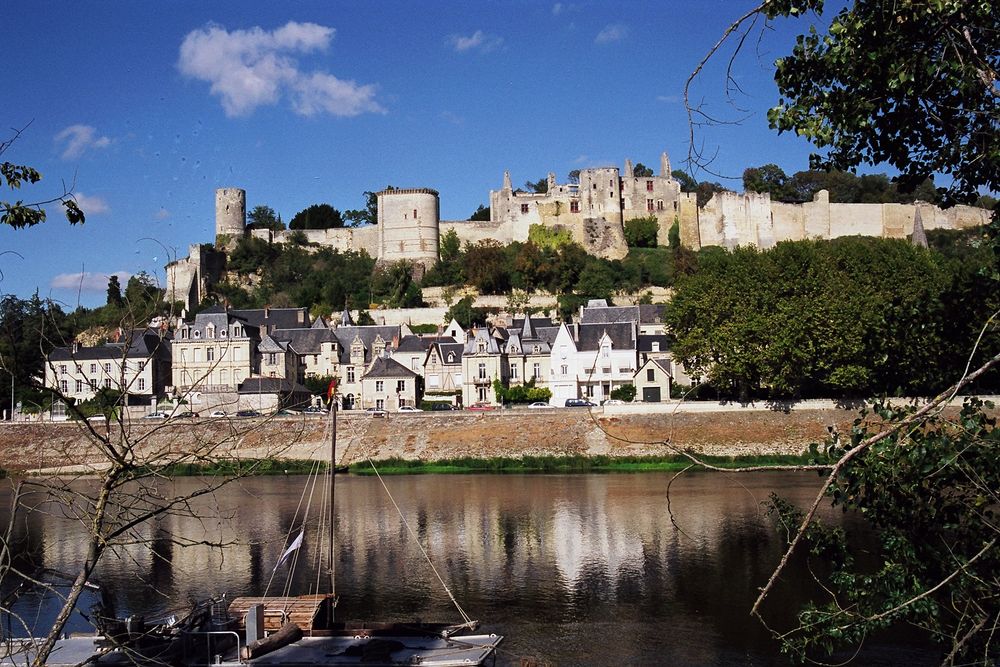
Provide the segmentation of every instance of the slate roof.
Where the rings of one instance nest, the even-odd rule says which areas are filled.
[[[248,322],[246,318],[237,315],[235,310],[227,312],[222,306],[215,305],[208,308],[195,315],[194,321],[186,322],[182,325],[190,330],[189,338],[183,340],[202,339],[212,339],[207,337],[206,331],[210,324],[214,327],[219,338],[218,333],[229,328],[230,324],[237,320],[241,323],[245,331],[246,337],[253,338],[259,338],[259,331],[258,327]]]
[[[170,360],[170,339],[165,335],[162,339],[158,330],[152,329],[137,329],[133,333],[130,340],[88,347],[78,346],[75,354],[71,347],[58,347],[53,349],[48,356],[49,362],[64,361],[73,361],[124,358],[150,358],[154,356],[164,359]],[[126,342],[130,343],[126,351]]]
[[[630,322],[636,322],[642,324],[658,324],[663,322],[665,306],[652,304],[642,304],[644,305],[613,307],[584,307],[580,323],[584,324]]]
[[[351,346],[356,336],[360,338],[365,348],[365,364],[369,363],[372,359],[372,346],[377,337],[381,336],[387,347],[391,346],[393,339],[399,337],[400,331],[399,326],[376,325],[364,325],[360,326],[341,326],[333,330],[340,344],[340,362],[350,364],[350,358]]]
[[[632,321],[609,324],[580,324],[578,328],[577,350],[598,350],[600,340],[605,332],[611,338],[613,349],[620,350],[636,350],[636,342],[633,336],[634,325]]]
[[[271,337],[272,336],[264,335],[257,349],[262,353],[282,353],[286,351],[288,347],[288,343],[278,341]]]
[[[438,347],[442,364],[449,365],[448,358],[448,353],[454,353],[454,361],[450,362],[450,365],[461,365],[464,346],[462,343],[435,343]]]
[[[336,343],[340,341],[333,330],[326,328],[318,328],[314,327],[310,328],[277,329],[271,333],[271,338],[288,343],[298,355],[321,354],[321,344],[331,342]]]
[[[495,336],[485,328],[480,328],[474,331],[474,335],[469,334],[464,349],[464,355],[474,355],[478,353],[479,347],[479,343],[482,341],[486,342],[486,354],[500,354],[499,342]]]
[[[403,336],[394,350],[396,352],[426,352],[432,341],[414,335],[412,336]]]
[[[544,341],[551,348],[560,330],[561,326],[548,326],[536,329],[536,334],[540,340]]]
[[[670,350],[670,337],[665,335],[646,335],[640,334],[638,337],[638,350],[641,352],[653,352],[652,345],[655,341],[659,343],[659,352],[666,352]]]
[[[673,374],[671,367],[671,363],[669,359],[653,358],[649,359],[636,370],[636,377],[649,365],[654,365],[661,369],[665,374],[672,378]]]
[[[417,373],[407,368],[398,362],[390,358],[384,357],[377,358],[363,378],[379,378],[381,377],[394,378],[406,377],[404,378],[416,377]]]
[[[276,329],[285,329],[307,327],[311,325],[308,308],[271,308],[267,309],[260,309],[230,310],[231,314],[244,320],[255,327],[262,328],[262,333],[269,333]]]

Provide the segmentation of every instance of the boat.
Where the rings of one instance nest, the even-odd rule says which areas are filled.
[[[333,567],[334,545],[330,538],[327,564],[330,575],[329,592],[293,596],[217,597],[199,601],[184,618],[171,617],[153,625],[136,616],[122,619],[93,615],[97,633],[60,638],[46,663],[49,667],[135,665],[187,667],[222,666],[226,667],[352,665],[371,667],[414,665],[441,667],[469,667],[496,660],[496,649],[504,638],[496,634],[476,634],[480,622],[469,619],[456,603],[463,622],[451,624],[414,622],[366,623],[343,623],[336,619],[337,599]],[[31,640],[9,641],[0,648],[0,666],[31,664],[35,650]],[[332,514],[335,502],[336,446],[336,400],[332,400],[330,414],[331,434],[330,487],[329,506]],[[301,544],[302,533],[283,553],[278,565]]]

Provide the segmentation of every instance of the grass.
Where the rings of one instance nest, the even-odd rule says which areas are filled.
[[[527,456],[520,458],[459,458],[434,461],[417,461],[394,458],[374,462],[380,475],[419,474],[457,474],[480,473],[508,474],[515,473],[549,474],[553,473],[658,472],[678,471],[690,465],[690,461],[682,456],[642,457],[577,456]],[[731,468],[751,466],[769,466],[805,464],[809,462],[809,454],[796,455],[771,455],[728,457],[724,456],[701,456],[702,461],[718,467]],[[375,473],[367,461],[350,465],[350,473],[360,475],[371,475]]]
[[[312,471],[317,462],[306,460],[284,460],[267,458],[269,459],[226,459],[211,461],[176,464],[156,469],[157,474],[174,477],[185,476],[231,476],[240,474],[263,475],[294,474],[305,474]],[[318,462],[319,468],[324,470],[329,466],[324,462]]]

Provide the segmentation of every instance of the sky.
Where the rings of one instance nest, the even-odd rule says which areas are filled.
[[[0,160],[36,167],[44,180],[14,193],[0,186],[0,200],[44,201],[70,188],[88,221],[72,228],[56,206],[43,224],[27,229],[0,228],[0,294],[50,297],[68,308],[103,305],[109,274],[126,278],[144,270],[162,285],[166,261],[188,255],[188,245],[214,241],[214,191],[222,186],[246,189],[248,208],[268,204],[286,221],[311,204],[328,203],[341,210],[364,207],[363,191],[394,187],[430,187],[439,190],[442,220],[466,219],[510,173],[515,186],[554,172],[561,183],[572,169],[624,164],[626,157],[658,170],[660,153],[667,150],[674,168],[684,168],[690,139],[682,96],[685,80],[732,21],[756,3],[744,0],[544,2],[218,2],[50,1],[0,4],[0,22],[4,27],[4,64],[0,71],[0,142],[23,130]],[[813,16],[777,22],[748,41],[732,72],[743,94],[729,101],[723,74],[727,52],[708,66],[693,91],[704,111],[740,124],[698,129],[695,143],[714,158],[712,173],[694,172],[697,180],[715,180],[737,190],[745,167],[775,162],[789,174],[808,167],[809,144],[767,129],[766,110],[778,101],[772,61],[790,50],[795,36],[820,20]]]

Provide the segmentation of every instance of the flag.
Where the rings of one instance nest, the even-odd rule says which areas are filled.
[[[331,401],[336,392],[337,386],[337,379],[333,378],[330,382],[326,394],[327,402]]]
[[[276,571],[289,557],[292,553],[299,549],[302,543],[304,530],[301,528],[298,535],[282,554],[275,566],[273,571]]]

